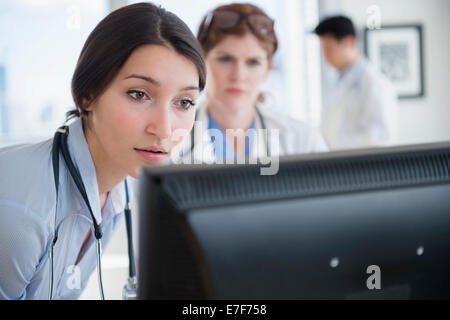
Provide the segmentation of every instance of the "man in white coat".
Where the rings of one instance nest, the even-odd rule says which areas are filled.
[[[351,20],[343,16],[336,16],[325,19],[316,27],[315,32],[320,38],[325,60],[338,71],[338,80],[331,87],[324,102],[322,121],[322,133],[330,149],[331,150],[363,148],[388,146],[396,143],[397,129],[397,98],[388,79],[376,70],[367,59],[363,57],[356,45],[356,34],[354,26]]]

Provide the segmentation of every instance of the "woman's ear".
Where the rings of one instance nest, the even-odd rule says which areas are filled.
[[[82,109],[86,111],[92,111],[93,109],[93,102],[92,97],[90,94],[89,96],[85,97],[82,98]]]
[[[268,67],[269,71],[273,68],[273,64],[274,58],[272,57],[268,57]]]
[[[268,59],[268,63],[267,68],[265,75],[265,79],[267,78],[270,72],[273,68],[273,57],[269,57]]]

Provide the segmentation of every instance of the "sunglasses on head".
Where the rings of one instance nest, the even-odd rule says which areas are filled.
[[[199,37],[199,41],[202,42],[205,40],[208,34],[209,30],[213,23],[215,27],[224,30],[230,29],[240,24],[243,19],[246,19],[247,23],[252,30],[258,34],[266,37],[273,33],[274,29],[274,21],[267,16],[263,14],[256,13],[246,14],[238,11],[228,10],[220,10],[222,11],[210,12],[207,16],[203,28],[201,35]]]

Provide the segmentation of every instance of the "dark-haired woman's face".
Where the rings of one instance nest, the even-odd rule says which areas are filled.
[[[162,46],[152,45],[145,45],[135,50],[114,79],[100,97],[90,106],[85,128],[86,136],[93,156],[101,157],[111,168],[136,178],[138,168],[143,165],[163,164],[169,160],[172,150],[192,129],[195,116],[195,104],[199,94],[199,75],[196,67],[193,62],[173,50]]]
[[[208,107],[212,108],[217,107],[225,107],[230,109],[251,108],[255,105],[257,99],[260,92],[260,87],[267,77],[270,67],[268,54],[259,41],[252,33],[247,33],[243,36],[228,35],[209,52],[206,57],[206,61],[208,73],[207,86],[207,96],[210,103]]]

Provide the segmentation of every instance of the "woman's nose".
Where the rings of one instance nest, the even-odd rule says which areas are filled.
[[[245,64],[239,62],[234,64],[233,67],[231,74],[231,80],[236,82],[237,81],[242,81],[246,79],[248,75],[247,69],[245,65]]]
[[[146,130],[148,134],[153,134],[157,136],[161,139],[168,139],[171,137],[172,127],[170,109],[167,105],[161,105],[156,107],[150,115],[149,122]]]

